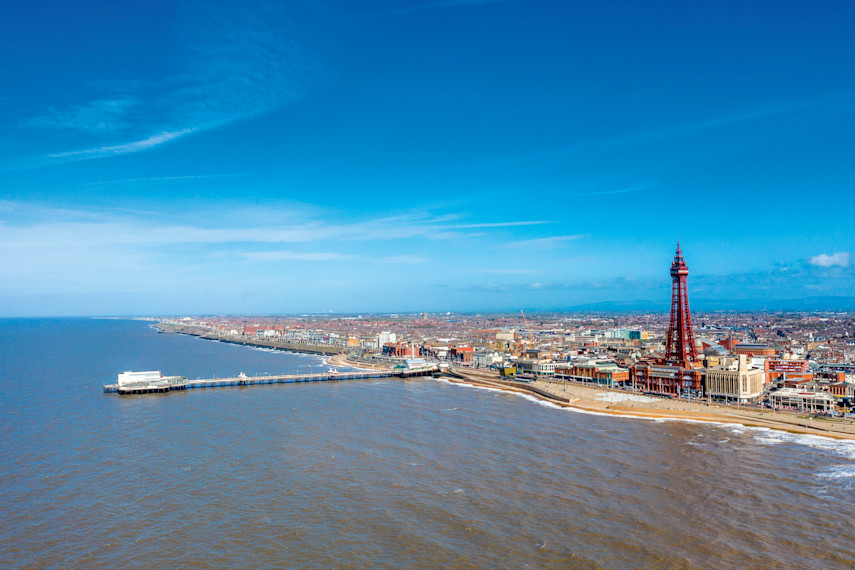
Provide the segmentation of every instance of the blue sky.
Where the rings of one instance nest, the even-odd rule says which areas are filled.
[[[448,0],[352,2],[132,2],[90,6],[61,2],[4,2],[0,40],[0,315],[437,311],[560,308],[598,301],[669,300],[668,266],[680,239],[690,268],[690,299],[740,299],[762,306],[767,300],[855,295],[852,210],[855,205],[855,5],[851,2],[580,2]]]

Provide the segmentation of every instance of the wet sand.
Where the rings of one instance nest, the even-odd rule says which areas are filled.
[[[541,380],[529,383],[521,383],[504,381],[489,373],[456,369],[456,373],[465,378],[463,382],[532,395],[560,406],[571,407],[592,412],[622,416],[656,419],[673,419],[731,423],[848,440],[855,440],[855,425],[850,421],[822,420],[801,418],[792,413],[752,409],[730,405],[698,403],[662,398],[643,397],[625,390],[617,390],[567,382]],[[447,378],[451,381],[461,382],[459,379]]]

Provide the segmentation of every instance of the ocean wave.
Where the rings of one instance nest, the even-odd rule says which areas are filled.
[[[452,381],[442,378],[435,378],[436,381],[454,386],[473,388],[486,391],[498,393],[514,393],[509,391],[500,389],[466,383],[464,382],[456,382]]]
[[[808,434],[797,434],[761,427],[752,427],[753,434],[755,440],[766,445],[793,444],[801,445],[824,451],[828,451],[849,459],[855,460],[855,441],[839,440],[833,438]]]
[[[855,465],[851,464],[845,464],[841,465],[836,465],[825,468],[816,473],[818,477],[826,479],[855,479]]]
[[[483,390],[493,392],[508,394],[520,397],[548,408],[561,410],[581,414],[615,418],[616,417],[632,419],[639,419],[661,423],[673,421],[681,422],[711,424],[720,425],[730,425],[717,422],[677,418],[653,418],[649,417],[623,413],[619,414],[589,410],[572,406],[562,406],[533,395],[515,391],[476,385],[463,382],[454,382],[441,378],[436,378],[437,381],[452,385]]]
[[[702,420],[683,418],[658,418],[628,414],[618,414],[588,410],[571,406],[562,406],[545,400],[533,395],[513,391],[475,385],[462,382],[452,382],[438,377],[438,381],[454,385],[515,395],[549,408],[590,415],[646,420],[655,423],[675,422],[710,425],[726,429],[735,435],[742,435],[749,432],[753,435],[756,442],[767,445],[774,445],[785,443],[809,446],[818,450],[829,451],[843,457],[855,460],[855,441],[839,440],[831,437],[806,434],[796,434],[765,427],[747,426],[741,424],[708,420]]]
[[[548,408],[557,409],[566,409],[564,407],[531,395],[527,394],[519,393],[515,393],[524,399],[528,400]]]

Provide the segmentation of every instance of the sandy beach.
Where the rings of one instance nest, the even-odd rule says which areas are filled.
[[[532,395],[560,406],[571,407],[587,411],[612,415],[653,419],[676,419],[739,424],[746,426],[763,427],[797,433],[851,440],[855,440],[855,424],[850,420],[830,420],[810,419],[790,413],[715,404],[698,403],[671,399],[653,398],[630,392],[568,382],[541,380],[525,384],[500,380],[497,375],[484,372],[456,369],[455,372],[464,378],[463,382]],[[450,381],[462,382],[460,379],[449,378]]]
[[[471,384],[531,395],[560,406],[569,407],[596,413],[651,419],[670,419],[725,423],[730,423],[847,440],[855,440],[855,424],[852,420],[810,419],[799,414],[719,404],[650,397],[628,391],[568,382],[541,380],[529,383],[502,381],[497,374],[484,371],[457,368],[453,371],[461,378],[449,376],[444,379],[454,382]],[[331,356],[327,361],[330,366],[345,366],[367,370],[386,369],[387,365],[351,360],[345,353]]]
[[[376,364],[353,360],[345,353],[341,353],[329,357],[325,362],[330,366],[343,366],[366,370],[384,370],[389,368],[389,366],[384,364]]]

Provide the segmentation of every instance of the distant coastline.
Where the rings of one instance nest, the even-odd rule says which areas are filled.
[[[209,340],[254,347],[318,355],[331,356],[346,353],[346,348],[326,345],[320,345],[302,344],[263,340],[259,339],[237,338],[232,336],[215,334],[193,327],[180,327],[160,322],[151,326],[162,333],[175,334],[183,334]]]

